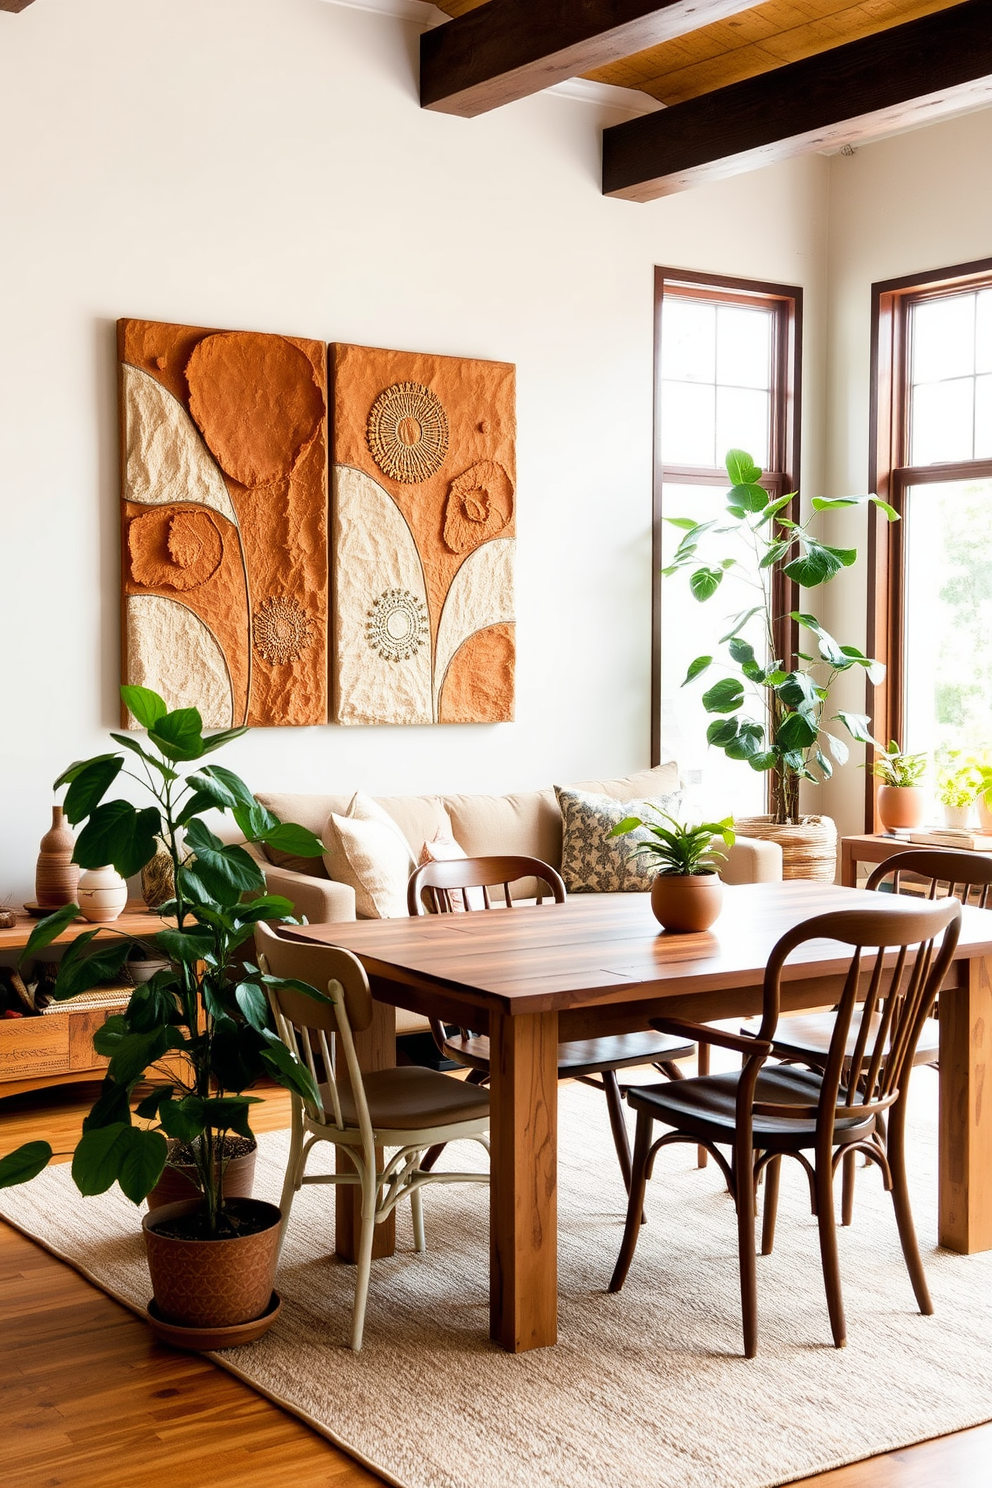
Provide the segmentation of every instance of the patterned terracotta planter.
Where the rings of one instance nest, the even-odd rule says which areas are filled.
[[[651,906],[655,917],[666,930],[673,932],[700,932],[706,930],[718,917],[723,903],[723,883],[717,873],[691,875],[659,874],[653,881],[651,892]]]
[[[145,1216],[142,1223],[157,1318],[187,1328],[217,1329],[261,1319],[271,1307],[279,1248],[281,1215],[277,1206],[253,1199],[235,1199],[228,1205],[239,1217],[255,1214],[267,1221],[264,1230],[230,1239],[190,1240],[160,1234],[161,1226],[198,1211],[199,1201],[166,1205]]]

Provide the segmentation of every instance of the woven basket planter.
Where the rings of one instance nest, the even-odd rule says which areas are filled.
[[[837,865],[837,826],[831,818],[816,815],[803,817],[797,824],[776,824],[769,815],[750,817],[743,817],[735,819],[735,830],[740,836],[777,842],[783,850],[783,879],[807,879],[831,883],[835,880]]]

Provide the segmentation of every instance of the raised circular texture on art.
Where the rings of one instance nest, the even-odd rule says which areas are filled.
[[[286,338],[267,334],[229,332],[207,336],[194,348],[186,367],[190,411],[206,443],[223,470],[242,486],[255,489],[291,475],[300,454],[313,438],[324,415],[324,399],[308,357]]]
[[[439,398],[427,387],[415,381],[393,384],[378,395],[369,413],[366,436],[368,447],[376,463],[385,474],[403,484],[420,484],[430,478],[442,465],[448,448],[449,434],[447,417]]]
[[[450,483],[445,512],[443,535],[445,544],[453,552],[459,554],[467,552],[503,531],[510,519],[513,509],[513,486],[507,471],[496,461],[487,460],[476,463]]]
[[[377,598],[368,612],[366,623],[366,639],[369,647],[385,660],[398,663],[412,658],[427,643],[428,629],[426,609],[422,601],[407,589],[394,588],[386,591]]]
[[[202,508],[154,508],[130,521],[127,537],[132,576],[135,582],[152,589],[169,588],[182,592],[196,588],[208,580],[218,569],[223,557],[223,538],[218,522]]]
[[[309,617],[296,600],[286,596],[270,596],[254,611],[252,619],[252,633],[254,648],[263,658],[274,664],[282,665],[296,661],[312,642],[313,632]]]

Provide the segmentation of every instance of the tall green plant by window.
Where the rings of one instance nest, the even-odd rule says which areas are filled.
[[[725,461],[731,486],[727,496],[727,519],[700,523],[691,518],[667,518],[683,534],[671,563],[662,571],[666,580],[685,570],[693,597],[704,603],[718,595],[724,575],[734,568],[755,588],[754,605],[727,619],[727,629],[720,641],[726,656],[700,655],[691,662],[683,686],[705,676],[709,684],[701,697],[704,709],[715,717],[707,729],[708,742],[754,770],[770,774],[770,806],[776,824],[798,822],[800,781],[821,781],[848,758],[848,745],[824,724],[836,721],[857,742],[872,743],[867,715],[841,710],[824,719],[830,690],[837,676],[854,668],[863,669],[874,683],[882,679],[884,667],[854,646],[837,642],[811,613],[795,610],[790,616],[811,639],[816,652],[799,650],[792,659],[780,656],[777,642],[785,616],[776,613],[775,598],[783,590],[779,575],[807,590],[820,586],[857,561],[857,550],[830,546],[811,535],[810,525],[819,512],[875,504],[892,520],[897,519],[894,509],[875,495],[813,499],[811,516],[799,523],[786,515],[796,493],[771,498],[761,484],[762,471],[744,450],[729,450]],[[726,674],[711,681],[716,669]]]

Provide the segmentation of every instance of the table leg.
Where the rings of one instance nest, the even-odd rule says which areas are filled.
[[[518,1352],[554,1344],[557,1337],[557,1074],[558,1021],[556,1012],[511,1017],[490,1011],[492,1185],[491,1224],[490,1336],[509,1351]]]
[[[393,1006],[373,1000],[373,1019],[369,1028],[353,1035],[360,1068],[366,1073],[395,1066],[395,1010]],[[335,1247],[338,1258],[349,1263],[357,1259],[360,1231],[360,1189],[356,1186],[337,1185],[335,1189]],[[395,1211],[375,1227],[372,1256],[376,1258],[393,1255],[395,1248]],[[354,1172],[354,1167],[343,1151],[339,1150],[336,1159],[336,1170]],[[377,1150],[377,1160],[381,1162],[381,1150]]]
[[[987,1075],[992,1067],[992,961],[977,957],[967,963],[966,986],[940,993],[939,1243],[962,1254],[992,1249],[992,1088],[986,1090]]]

